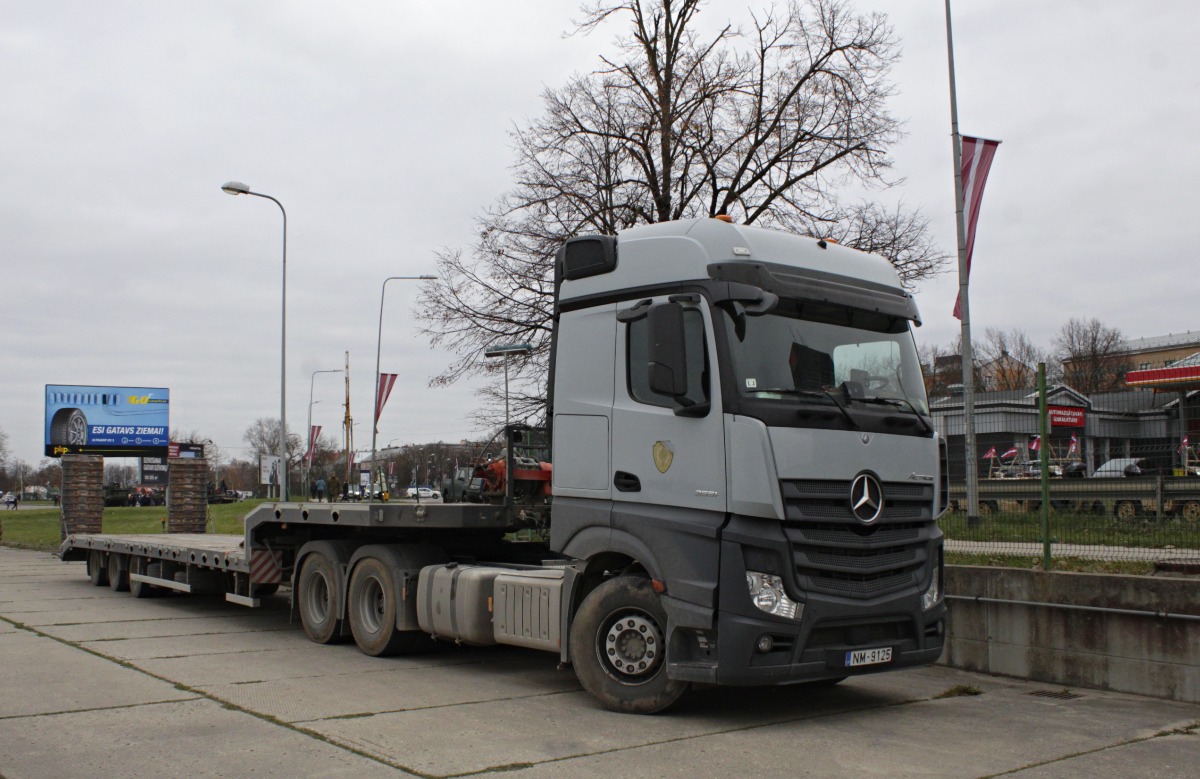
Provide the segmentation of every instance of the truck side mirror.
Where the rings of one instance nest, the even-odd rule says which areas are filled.
[[[652,307],[648,313],[649,359],[649,388],[656,393],[679,399],[688,393],[683,314],[683,306],[675,302],[667,302]]]

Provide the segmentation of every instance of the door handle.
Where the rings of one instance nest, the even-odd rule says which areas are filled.
[[[637,476],[627,472],[621,471],[616,471],[613,479],[613,483],[617,490],[623,492],[639,492],[641,489],[640,481]]]

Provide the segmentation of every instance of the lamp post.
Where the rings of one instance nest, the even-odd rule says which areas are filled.
[[[433,280],[438,277],[431,275],[420,275],[418,276],[395,276],[385,278],[381,286],[381,296],[377,343],[376,368],[374,381],[375,391],[375,399],[373,412],[371,469],[369,483],[370,499],[374,500],[374,490],[376,474],[376,457],[377,427],[380,410],[379,406],[380,366],[382,326],[383,309],[387,282],[394,280]]]
[[[309,440],[307,461],[305,468],[304,490],[306,496],[311,495],[310,486],[311,466],[314,442],[312,438],[312,406],[314,405],[313,394],[313,389],[315,382],[315,375],[322,373],[342,373],[343,369],[324,369],[313,371],[310,380],[310,399],[308,409],[307,435]]]
[[[279,500],[286,501],[288,497],[288,473],[286,419],[286,260],[287,238],[287,218],[286,211],[280,202],[272,196],[251,191],[248,185],[237,181],[228,181],[220,188],[229,195],[250,195],[270,200],[279,207],[283,217],[282,267],[281,328],[280,413],[280,430],[278,455],[281,461],[280,487]]]
[[[514,355],[528,356],[532,351],[532,346],[526,343],[493,346],[485,351],[485,358],[504,358],[505,394],[505,426],[506,432],[509,425],[509,375],[508,370],[509,358]]]

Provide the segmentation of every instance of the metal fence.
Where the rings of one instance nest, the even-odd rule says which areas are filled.
[[[1040,436],[1039,394],[1036,388],[974,394],[979,516],[970,518],[966,509],[965,431],[962,394],[929,398],[937,428],[948,438],[951,510],[941,520],[949,551],[969,554],[1124,561],[1154,561],[1200,565],[1200,390],[1131,390],[1084,395],[1063,385],[1046,390],[1047,436]],[[1048,466],[1043,485],[1041,456],[1044,449]]]

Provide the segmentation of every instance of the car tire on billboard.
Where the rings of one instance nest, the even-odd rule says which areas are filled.
[[[56,445],[83,446],[88,443],[88,422],[83,412],[77,408],[64,408],[56,412],[52,418],[50,430],[50,443]]]

